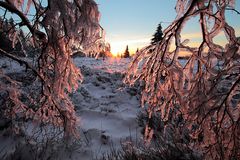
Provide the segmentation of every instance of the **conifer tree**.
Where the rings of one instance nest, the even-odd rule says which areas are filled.
[[[130,57],[129,48],[128,50],[128,46],[127,44],[125,52],[123,54],[123,58],[129,58]]]
[[[161,23],[160,22],[155,33],[153,36],[153,38],[151,40],[151,44],[153,45],[162,40],[163,39],[163,35]]]

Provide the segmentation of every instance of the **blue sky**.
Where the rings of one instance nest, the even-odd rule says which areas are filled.
[[[99,7],[101,14],[101,18],[100,23],[106,32],[106,40],[111,43],[112,51],[114,54],[121,53],[125,50],[127,44],[129,48],[132,53],[136,51],[136,49],[148,45],[157,27],[160,22],[165,22],[161,25],[165,28],[175,19],[176,15],[175,9],[176,0],[115,0],[95,0]],[[200,34],[200,30],[198,20],[198,16],[188,21],[182,33],[182,38],[186,38],[190,39],[192,44],[196,46],[201,42]],[[227,11],[226,16],[227,21],[230,25],[234,27],[236,32],[236,36],[240,36],[240,15],[235,14],[231,11]],[[224,34],[220,34],[216,39],[215,37],[215,42],[224,46],[225,38]],[[236,0],[236,9],[240,12],[240,0]],[[13,16],[15,20],[20,19],[16,16]],[[3,14],[3,10],[0,10],[0,13]]]
[[[154,33],[159,22],[166,22],[161,25],[165,28],[170,24],[168,22],[172,22],[176,16],[175,8],[176,0],[111,0],[95,0],[98,5],[101,13],[101,18],[100,22],[103,27],[106,31],[106,40],[110,42],[112,47],[112,51],[116,54],[116,52],[122,53],[125,49],[126,45],[129,45],[129,49],[133,52],[139,47],[140,48],[148,44],[149,44],[151,38]],[[187,23],[185,28],[183,31],[183,37],[191,38],[192,42],[197,45],[201,40],[199,37],[200,30],[197,17]],[[237,15],[231,11],[228,11],[226,17],[229,24],[233,26],[236,30],[236,35],[239,36],[240,30],[240,15]],[[222,35],[216,38],[216,43],[223,43],[224,36]],[[240,11],[240,0],[236,0],[236,9]]]

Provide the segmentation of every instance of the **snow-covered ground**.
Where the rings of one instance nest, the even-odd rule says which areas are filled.
[[[141,110],[139,101],[140,97],[136,88],[132,88],[125,85],[122,81],[125,72],[131,59],[106,58],[105,60],[101,59],[97,60],[93,58],[82,57],[74,58],[74,62],[78,68],[79,67],[84,77],[84,79],[82,83],[76,91],[70,95],[75,106],[77,114],[80,118],[80,123],[79,127],[81,144],[77,150],[72,150],[70,154],[63,150],[57,151],[62,159],[66,159],[79,160],[90,160],[109,152],[113,149],[121,149],[121,143],[129,139],[134,140],[141,138],[140,128],[137,122],[137,116],[140,110]],[[23,74],[26,68],[13,61],[9,61],[8,59],[0,59],[0,67],[9,74]],[[9,153],[14,153],[15,149],[19,142],[8,138],[0,137],[0,158],[5,151]],[[6,150],[6,147],[11,148]]]
[[[80,87],[72,96],[72,100],[76,107],[77,113],[81,119],[81,123],[82,137],[86,139],[88,146],[86,149],[86,157],[99,156],[106,152],[110,152],[112,145],[116,149],[121,148],[121,141],[132,138],[140,138],[140,128],[137,123],[136,119],[140,108],[139,98],[136,92],[133,88],[125,87],[122,81],[123,75],[122,73],[127,69],[130,59],[117,59],[111,58],[103,60],[97,60],[90,58],[76,58],[74,61],[76,65],[80,68],[84,76],[84,81]]]
[[[79,67],[84,66],[88,67],[92,69],[101,70],[105,72],[111,73],[118,72],[125,72],[128,67],[128,66],[131,61],[131,59],[127,58],[115,58],[97,59],[86,57],[79,57],[74,59],[74,63]]]
[[[74,160],[89,160],[101,157],[104,153],[108,153],[121,148],[121,143],[129,140],[136,141],[142,139],[141,128],[138,124],[137,119],[138,113],[141,111],[139,89],[125,85],[122,81],[131,59],[126,59],[108,58],[104,60],[102,59],[97,60],[93,58],[82,57],[74,58],[74,62],[78,68],[79,67],[84,77],[82,84],[80,84],[78,89],[73,93],[70,96],[75,106],[76,112],[80,119],[79,132],[80,130],[80,141],[70,150],[62,145],[63,142],[59,142],[60,149],[57,148],[55,152],[56,159],[67,160],[69,159]],[[0,136],[0,160],[3,155],[15,153],[16,149],[21,141],[15,137],[7,136]],[[5,73],[16,75],[20,75],[21,80],[26,67],[21,66],[17,63],[8,59],[2,59],[0,61],[0,68]],[[239,91],[231,103],[238,104],[239,100]],[[229,79],[225,85],[231,86]],[[182,59],[181,64],[187,63]],[[28,151],[25,147],[23,150]],[[24,80],[27,80],[25,76]],[[17,154],[23,154],[21,152]]]

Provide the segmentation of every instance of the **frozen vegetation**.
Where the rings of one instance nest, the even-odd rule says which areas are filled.
[[[206,0],[202,1],[188,0],[177,0],[175,8],[177,15],[175,19],[160,35],[160,39],[139,50],[132,59],[122,59],[106,58],[110,53],[110,45],[104,40],[105,33],[99,22],[100,14],[98,10],[98,6],[94,0],[83,0],[65,1],[53,0],[45,2],[34,0],[2,0],[0,4],[0,9],[7,12],[0,12],[0,55],[0,159],[8,160],[31,159],[41,160],[62,159],[114,159],[118,160],[139,159],[227,159],[231,160],[240,159],[240,57],[240,42],[235,32],[236,28],[230,25],[225,17],[226,12],[230,11],[235,14],[240,14],[235,8],[235,0]],[[200,41],[198,46],[191,45],[191,39],[183,39],[183,30],[188,21],[194,17],[198,19]],[[218,45],[214,39],[218,36],[225,37],[226,41],[225,45]],[[180,60],[182,52],[188,53],[189,57],[184,60]],[[76,57],[77,55],[86,55],[100,59]],[[129,57],[128,45],[124,56]]]
[[[35,154],[45,159],[60,159],[64,160],[71,159],[75,160],[82,159],[101,159],[104,155],[109,156],[117,157],[120,159],[124,145],[136,145],[134,147],[141,147],[143,141],[147,140],[143,133],[148,122],[147,118],[146,108],[141,108],[141,88],[139,84],[131,87],[123,83],[123,79],[130,63],[131,59],[127,58],[122,59],[118,58],[97,59],[85,57],[78,57],[73,60],[75,64],[82,72],[83,80],[75,92],[69,95],[75,107],[76,115],[81,118],[78,127],[81,137],[68,145],[67,143],[61,140],[61,135],[58,135],[60,139],[56,138],[55,132],[50,131],[55,129],[48,125],[45,137],[41,134],[37,135],[33,124],[29,122],[24,126],[28,126],[22,131],[27,132],[27,135],[9,137],[7,133],[2,134],[0,138],[0,157],[8,159],[15,159],[19,158],[26,159],[33,158]],[[30,78],[24,67],[13,61],[2,58],[0,60],[0,66],[3,71],[18,82],[25,78],[25,91],[35,85],[34,80]],[[172,141],[174,136],[172,128],[167,127],[167,134],[164,141],[157,142],[164,146],[167,141]],[[162,122],[158,120],[157,115],[154,115],[152,128],[155,130],[160,126]],[[136,154],[139,152],[147,152],[145,156],[150,153],[157,154],[152,150],[148,150],[143,148],[139,148]],[[31,151],[28,145],[41,148],[44,156],[35,150]],[[25,140],[30,139],[33,134],[39,140],[25,143]],[[221,89],[226,90],[232,81],[229,79]],[[167,148],[176,155],[181,156],[174,148]],[[42,141],[49,141],[48,147],[41,146]],[[184,133],[183,140],[188,142],[188,133]],[[240,98],[239,96],[234,99],[233,103],[237,104]],[[193,158],[200,157],[201,154],[196,152]],[[192,150],[186,149],[184,151],[191,155]],[[187,60],[181,60],[181,65],[185,65]],[[0,124],[5,124],[2,119]],[[198,68],[195,65],[195,73]],[[1,92],[1,96],[4,96],[4,92]],[[166,133],[162,133],[161,138]]]
[[[78,144],[72,147],[78,148],[69,152],[66,157],[64,156],[60,159],[93,159],[97,157],[101,157],[104,153],[108,153],[113,149],[121,149],[121,142],[128,141],[131,139],[138,141],[141,136],[140,128],[137,122],[137,115],[140,110],[139,95],[140,91],[133,87],[126,86],[122,81],[126,70],[131,59],[124,59],[110,58],[103,60],[101,59],[97,60],[93,58],[85,58],[75,58],[74,62],[81,71],[84,77],[81,85],[76,91],[70,94],[70,96],[74,104],[77,116],[80,117],[79,129],[81,137]],[[32,156],[33,152],[30,152],[26,149],[20,150],[17,146],[23,146],[27,148],[24,144],[21,144],[21,137],[15,141],[14,138],[7,138],[2,134],[0,144],[0,157],[4,158],[8,157],[12,153],[17,152],[13,158],[19,157],[23,159],[27,159]],[[32,84],[32,82],[25,79],[27,75],[24,67],[13,61],[9,61],[4,58],[0,58],[0,66],[8,75],[12,75],[16,80],[20,82],[24,79],[27,86]],[[57,154],[56,153],[50,158],[55,159],[59,159],[58,154],[63,155],[68,151],[63,149],[54,151],[55,152],[62,152]],[[27,127],[28,135],[33,135],[35,131],[31,130],[32,125]],[[60,141],[58,145],[62,144]]]

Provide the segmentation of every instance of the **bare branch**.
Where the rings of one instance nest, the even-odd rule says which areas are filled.
[[[26,25],[33,35],[36,35],[39,39],[44,40],[46,37],[46,35],[42,32],[34,28],[29,21],[26,16],[13,5],[9,3],[1,1],[0,2],[0,6],[7,9],[8,10],[13,13],[17,14],[21,19],[24,25]]]

